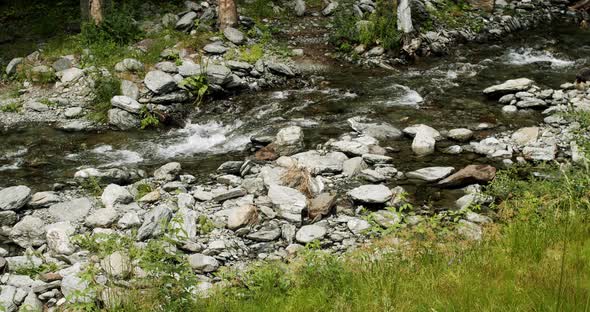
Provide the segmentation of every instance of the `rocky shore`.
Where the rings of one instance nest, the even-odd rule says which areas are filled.
[[[1,277],[0,306],[11,312],[29,306],[33,311],[53,310],[72,302],[95,300],[108,304],[109,297],[96,292],[95,284],[105,291],[115,287],[131,287],[137,279],[149,277],[142,266],[123,249],[99,257],[89,250],[88,239],[96,244],[114,238],[131,239],[134,247],[143,250],[149,241],[166,239],[168,253],[179,255],[194,270],[202,284],[194,292],[203,295],[220,280],[213,274],[224,266],[238,268],[257,260],[287,260],[311,244],[329,252],[341,253],[370,242],[370,238],[389,230],[417,226],[436,215],[459,234],[474,241],[482,238],[482,226],[493,221],[495,216],[484,207],[494,199],[481,194],[481,185],[495,178],[496,168],[485,164],[475,164],[460,168],[432,166],[409,172],[398,171],[390,148],[380,145],[380,141],[393,138],[412,140],[412,149],[418,156],[437,152],[437,142],[450,141],[457,143],[441,151],[447,153],[472,152],[503,161],[506,166],[528,162],[580,163],[586,160],[575,144],[576,136],[589,134],[566,113],[585,111],[590,107],[590,96],[587,90],[577,90],[569,83],[556,90],[540,89],[531,79],[519,78],[485,89],[483,94],[498,99],[505,114],[518,114],[531,109],[541,110],[547,116],[542,124],[492,136],[479,141],[471,141],[475,129],[459,128],[439,131],[421,123],[401,130],[386,123],[377,123],[361,118],[350,118],[351,131],[312,150],[304,150],[302,129],[296,126],[281,129],[274,137],[254,137],[251,144],[259,150],[246,160],[225,162],[208,180],[198,180],[178,163],[169,163],[149,174],[141,170],[88,168],[78,171],[69,185],[55,185],[54,190],[34,192],[27,186],[13,186],[0,190],[0,270],[6,273]],[[436,212],[429,207],[413,207],[411,197],[399,184],[417,183],[442,188],[462,188],[464,195],[456,200],[455,206]],[[90,268],[95,272],[91,281],[80,276]],[[470,208],[476,206],[481,210],[474,212]]]

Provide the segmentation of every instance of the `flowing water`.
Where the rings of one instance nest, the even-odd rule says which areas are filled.
[[[525,33],[496,45],[468,45],[457,50],[450,56],[437,59],[430,58],[396,72],[343,66],[322,74],[322,83],[317,83],[318,87],[302,89],[271,90],[252,94],[245,94],[209,103],[182,129],[164,129],[149,131],[86,133],[66,133],[48,128],[37,127],[12,130],[0,136],[0,186],[27,184],[39,190],[48,189],[51,184],[68,180],[78,168],[85,166],[103,167],[134,166],[148,170],[170,161],[180,161],[186,171],[198,176],[208,174],[225,160],[242,160],[247,154],[244,150],[252,135],[270,135],[286,125],[298,125],[304,128],[307,146],[311,148],[317,144],[351,131],[346,121],[349,117],[362,116],[390,123],[400,129],[415,123],[423,123],[440,130],[462,127],[472,127],[481,123],[489,123],[493,128],[477,132],[477,137],[482,138],[499,131],[537,124],[541,119],[540,112],[530,112],[507,116],[501,113],[501,105],[483,97],[480,91],[491,85],[519,77],[531,78],[543,87],[554,88],[567,81],[573,81],[577,70],[587,64],[590,51],[590,36],[581,30],[564,26],[553,26],[552,29]],[[451,165],[457,168],[470,163],[492,163],[492,161],[473,154],[447,155],[438,153],[418,159],[411,151],[411,139],[406,138],[381,144],[401,150],[393,155],[397,169],[405,171],[431,166]],[[450,145],[453,142],[442,142],[439,146]]]

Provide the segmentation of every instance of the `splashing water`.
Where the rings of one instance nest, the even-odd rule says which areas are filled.
[[[107,159],[109,162],[100,166],[105,167],[118,166],[122,165],[138,163],[142,162],[144,159],[141,154],[137,152],[128,150],[115,150],[112,146],[108,145],[101,145],[91,150],[91,152]]]
[[[250,135],[241,134],[235,135],[235,131],[243,124],[238,119],[234,124],[225,126],[218,122],[212,121],[205,124],[195,124],[189,123],[183,129],[173,130],[167,135],[170,137],[169,143],[159,145],[157,153],[161,156],[167,158],[205,153],[221,153],[243,149],[250,140]]]
[[[550,63],[552,68],[567,67],[573,66],[575,62],[565,59],[561,59],[557,57],[549,51],[540,51],[529,48],[525,49],[511,49],[506,56],[506,61],[504,62],[508,64],[519,65],[524,65],[542,62]]]

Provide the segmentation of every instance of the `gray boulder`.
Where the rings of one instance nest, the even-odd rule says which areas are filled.
[[[326,228],[319,225],[314,224],[308,225],[302,227],[297,231],[296,236],[296,241],[300,243],[305,244],[312,242],[312,241],[322,239],[327,233]]]
[[[159,70],[154,70],[156,71],[151,71],[147,73],[144,79],[144,82],[147,88],[153,92],[159,94],[167,93],[174,90],[177,86],[176,82],[172,76],[164,72]]]
[[[410,179],[416,179],[425,181],[430,182],[434,182],[442,179],[450,175],[454,171],[454,167],[428,167],[406,173],[406,176]]]
[[[45,223],[40,219],[36,217],[30,216],[25,216],[22,220],[15,225],[10,232],[10,239],[15,243],[23,248],[36,247],[40,246],[44,244],[46,239],[45,234]]]
[[[162,233],[164,229],[165,225],[170,219],[172,215],[172,211],[168,207],[164,205],[160,205],[155,207],[149,212],[145,215],[143,225],[139,228],[137,236],[138,240],[144,240],[150,237],[156,236]]]
[[[212,64],[207,66],[206,71],[208,82],[217,85],[222,86],[230,81],[231,70],[223,65],[218,65]]]
[[[75,232],[75,228],[68,222],[60,222],[51,224],[46,227],[46,235],[47,245],[50,252],[56,255],[69,255],[73,254],[75,250],[75,246],[71,243],[71,237]]]
[[[87,198],[78,198],[65,202],[52,205],[48,210],[49,214],[54,220],[59,221],[68,221],[74,223],[82,222],[89,212],[92,207],[92,202]]]
[[[239,30],[235,28],[231,27],[226,27],[223,31],[223,33],[227,40],[237,45],[244,43],[245,37],[243,33]]]
[[[508,80],[501,84],[492,86],[487,88],[483,91],[484,94],[490,96],[501,96],[506,94],[515,93],[520,91],[524,91],[529,89],[533,86],[534,82],[532,80],[525,78],[520,78],[518,79]]]
[[[215,258],[201,254],[193,254],[188,257],[188,262],[191,267],[196,271],[200,273],[206,273],[213,272],[217,270],[219,266],[219,262]]]
[[[114,207],[118,204],[127,204],[133,201],[133,197],[129,191],[124,187],[120,186],[116,184],[109,184],[104,190],[101,196],[101,200],[105,207],[110,208]]]
[[[288,156],[296,153],[304,149],[304,137],[303,132],[301,128],[297,126],[290,126],[282,129],[277,133],[276,138],[274,142],[275,146],[275,150],[282,156]]]
[[[354,201],[362,203],[371,204],[384,204],[392,198],[393,194],[391,190],[387,187],[383,185],[363,185],[352,190],[347,193]]]
[[[121,130],[127,130],[137,128],[139,128],[141,122],[138,116],[121,109],[115,108],[108,111],[108,116],[109,124]]]
[[[194,25],[194,21],[197,17],[197,13],[196,12],[190,11],[181,17],[176,24],[176,28],[180,30],[187,30],[193,27]]]
[[[127,96],[115,96],[111,99],[111,103],[113,107],[121,109],[134,114],[139,114],[144,106],[132,98]]]
[[[22,208],[29,200],[31,196],[31,189],[25,186],[12,186],[0,190],[0,210],[18,210]]]
[[[13,58],[8,64],[5,71],[8,76],[16,74],[18,65],[19,65],[23,62],[23,58]]]
[[[164,165],[154,171],[154,178],[158,180],[169,181],[173,181],[177,178],[180,173],[181,169],[181,167],[180,163],[176,162],[172,162]]]
[[[278,209],[279,216],[293,222],[301,222],[302,218],[302,212],[307,206],[307,198],[298,190],[287,187],[276,185],[271,185],[268,194],[271,201]]]

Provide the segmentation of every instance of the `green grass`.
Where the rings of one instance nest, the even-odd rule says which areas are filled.
[[[95,96],[93,101],[92,112],[87,116],[91,120],[100,123],[104,123],[108,122],[108,110],[110,110],[112,106],[110,102],[111,98],[116,95],[120,95],[121,82],[118,78],[111,76],[106,77],[101,75],[96,77],[98,78],[95,81],[94,94]]]
[[[3,112],[7,112],[16,113],[20,112],[20,111],[22,107],[22,103],[20,102],[11,102],[11,103],[1,106],[0,107],[0,111]]]
[[[169,306],[170,300],[161,301],[160,289],[152,289],[155,293],[129,289],[120,305],[109,310],[127,311],[162,310],[165,305],[168,311],[590,311],[590,191],[590,175],[587,169],[558,170],[554,167],[537,168],[521,168],[500,172],[497,179],[488,188],[488,192],[500,199],[492,208],[498,222],[485,228],[484,240],[480,242],[469,242],[456,235],[454,231],[441,231],[442,227],[453,230],[453,224],[427,223],[419,231],[403,230],[376,241],[373,245],[339,257],[316,250],[317,245],[304,251],[302,256],[287,264],[276,262],[254,264],[245,271],[224,270],[218,274],[225,282],[226,287],[218,289],[208,298],[186,298],[182,306]],[[537,179],[528,174],[532,170],[543,170],[553,175],[555,179],[545,180]]]

